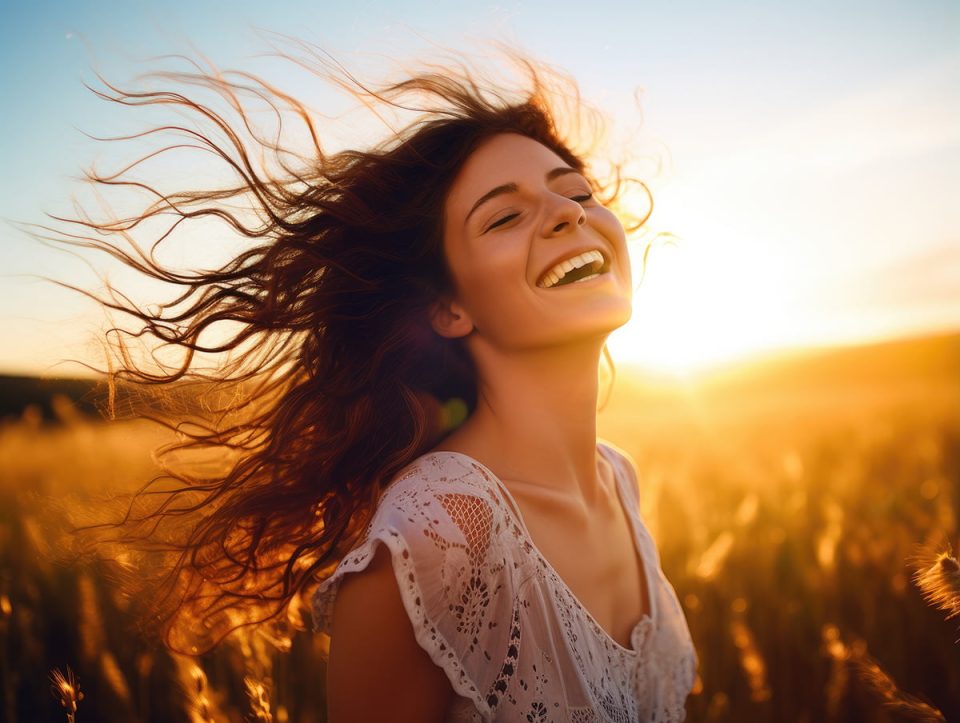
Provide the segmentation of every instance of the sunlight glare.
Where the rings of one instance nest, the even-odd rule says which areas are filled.
[[[775,273],[767,274],[759,259],[751,257],[746,245],[729,228],[715,231],[704,244],[705,229],[670,244],[656,244],[649,254],[646,277],[635,288],[633,319],[610,337],[610,349],[615,358],[660,372],[683,376],[723,361],[747,355],[786,340],[781,337],[785,311],[782,290],[776,288]],[[635,285],[641,278],[642,254],[635,251],[633,257]]]

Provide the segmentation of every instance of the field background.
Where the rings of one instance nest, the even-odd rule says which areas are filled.
[[[659,544],[662,566],[686,611],[701,661],[697,686],[687,705],[690,721],[865,721],[942,720],[916,700],[938,708],[947,720],[960,720],[960,622],[927,605],[911,577],[918,561],[957,542],[960,507],[960,333],[868,345],[784,354],[730,366],[684,380],[652,379],[621,366],[611,399],[600,415],[600,435],[632,453],[641,474],[643,514]],[[139,637],[133,621],[136,602],[122,599],[102,563],[60,564],[52,554],[66,515],[101,510],[105,493],[136,488],[154,472],[150,451],[168,438],[147,422],[102,423],[90,414],[89,383],[7,378],[0,383],[0,407],[7,415],[0,430],[0,719],[7,721],[63,721],[67,714],[50,692],[50,669],[74,670],[85,698],[79,702],[76,721],[276,720],[323,721],[323,639],[305,632],[279,642],[249,634],[198,660],[172,657]],[[268,704],[252,702],[244,677],[260,688]]]

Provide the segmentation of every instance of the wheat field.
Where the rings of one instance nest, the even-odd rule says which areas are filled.
[[[657,381],[620,368],[612,396],[600,416],[600,435],[630,452],[637,464],[642,486],[642,512],[659,546],[662,565],[687,614],[700,662],[697,684],[687,706],[689,721],[960,721],[960,597],[952,595],[960,509],[960,335],[943,336],[817,352],[728,367],[701,378]],[[248,630],[201,658],[173,656],[139,635],[136,623],[137,602],[120,595],[113,570],[93,557],[72,563],[57,554],[69,520],[93,518],[109,509],[111,493],[136,488],[155,472],[151,451],[167,440],[165,431],[143,420],[107,424],[79,413],[65,396],[54,400],[55,423],[46,422],[35,406],[0,425],[0,717],[6,721],[324,721],[324,639],[305,630],[283,640]]]

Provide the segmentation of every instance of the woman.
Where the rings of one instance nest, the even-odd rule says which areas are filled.
[[[242,144],[230,135],[235,156],[204,138],[241,176],[242,184],[225,191],[170,194],[136,219],[93,227],[118,234],[171,207],[179,221],[214,215],[263,242],[214,271],[178,272],[99,240],[87,239],[149,275],[185,287],[182,297],[152,313],[113,298],[107,305],[130,313],[165,344],[186,350],[181,364],[147,372],[122,353],[122,373],[140,381],[171,383],[190,373],[194,351],[234,355],[206,379],[259,383],[219,408],[235,420],[189,434],[185,446],[219,446],[237,452],[229,470],[218,475],[176,473],[184,487],[163,493],[165,503],[133,519],[179,551],[165,583],[164,631],[173,647],[200,633],[219,635],[221,616],[252,623],[280,612],[312,585],[316,628],[330,635],[327,687],[329,721],[408,720],[670,721],[682,719],[696,661],[684,618],[639,514],[639,488],[631,461],[611,445],[596,442],[598,367],[607,335],[630,318],[632,282],[624,226],[608,207],[620,190],[619,180],[606,192],[560,129],[565,118],[555,101],[572,98],[574,116],[583,112],[575,93],[547,82],[559,79],[524,61],[528,86],[512,98],[462,65],[429,69],[374,92],[328,66],[326,75],[367,102],[418,113],[412,123],[372,150],[324,154],[308,114],[295,100],[261,84],[299,113],[315,142],[311,157],[280,179],[256,172]],[[252,228],[210,201],[248,194],[264,225]],[[230,124],[182,95],[157,93],[113,97],[126,104],[169,101],[199,111],[226,130]],[[239,325],[226,341],[213,345],[199,341],[210,326],[225,319]],[[237,100],[224,76],[189,77]],[[200,520],[184,527],[182,516],[200,511]]]

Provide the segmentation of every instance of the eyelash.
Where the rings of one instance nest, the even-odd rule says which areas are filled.
[[[489,226],[485,231],[489,231],[502,225],[517,217],[520,214],[514,213],[515,214],[510,214],[498,220]],[[581,204],[590,201],[593,197],[592,193],[569,197],[573,200]]]

